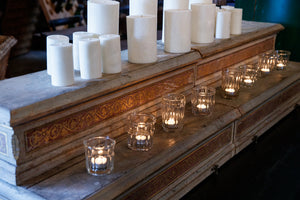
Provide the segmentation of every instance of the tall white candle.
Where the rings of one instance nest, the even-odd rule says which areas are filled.
[[[119,2],[115,1],[105,0],[90,0],[86,3],[88,3],[87,10],[87,31],[92,33],[103,34],[119,34]]]
[[[165,46],[164,45],[165,51],[173,53],[182,53],[190,51],[191,47],[191,11],[189,10],[182,10],[173,9],[169,10],[166,10],[165,13]]]
[[[216,34],[215,34],[217,39],[225,39],[230,38],[230,32],[231,16],[231,12],[227,11],[221,11],[223,10],[219,11],[217,15],[216,26]]]
[[[80,59],[79,57],[81,79],[89,79],[98,78],[102,77],[101,55],[100,39],[96,38],[81,38],[83,39],[79,39],[79,51]]]
[[[198,3],[212,4],[213,3],[212,0],[189,0],[189,9],[191,9],[191,4]]]
[[[62,35],[49,35],[51,36],[47,36],[46,41],[46,47],[47,63],[47,72],[50,76],[52,72],[51,65],[52,67],[51,63],[52,59],[50,58],[49,51],[49,46],[53,44],[60,43],[69,43],[69,37]]]
[[[90,33],[83,31],[77,31],[79,32],[74,32],[73,35],[73,57],[74,69],[76,70],[80,70],[79,61],[79,55],[80,57],[78,47],[79,39],[83,38],[87,38],[98,37],[98,35],[96,34]]]
[[[137,15],[132,16],[127,16],[127,36],[128,54],[128,58],[129,62],[136,63],[151,63],[157,61],[157,37],[156,16],[151,15],[143,16]]]
[[[192,42],[199,43],[210,43],[214,41],[215,20],[216,5],[214,4],[208,4],[196,3],[198,4],[193,4],[191,5],[192,11],[192,28],[191,33],[192,37],[191,38]]]
[[[242,30],[242,17],[243,9],[239,8],[237,8],[225,7],[224,9],[231,12],[231,34],[233,34],[237,35],[241,34]]]
[[[116,34],[104,34],[99,37],[100,40],[101,50],[102,61],[103,73],[117,73],[121,72],[122,68],[121,61],[121,53],[120,36]]]
[[[74,82],[73,58],[72,51],[73,51],[72,46],[72,44],[68,43],[59,43],[55,44],[49,45],[49,57],[52,61],[51,62],[51,70],[52,68],[51,75],[51,82],[53,86],[65,86],[72,85]]]
[[[129,3],[129,15],[153,15],[157,16],[157,14],[158,0],[130,0]]]
[[[164,42],[164,32],[165,30],[164,31],[165,23],[165,13],[164,13],[166,10],[173,9],[188,9],[189,1],[190,0],[164,0],[163,4],[163,16],[162,33],[162,42]]]

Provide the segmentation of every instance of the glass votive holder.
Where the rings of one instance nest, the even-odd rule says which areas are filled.
[[[286,69],[289,59],[291,53],[290,51],[282,50],[276,50],[276,69],[278,70],[282,70]]]
[[[200,87],[193,88],[191,100],[192,108],[192,113],[195,115],[209,115],[212,111],[214,107],[215,103],[215,95],[216,91],[215,88],[210,87],[206,86],[198,86]]]
[[[261,55],[260,56],[259,61],[259,65],[260,75],[263,76],[268,74],[275,68],[276,64],[276,56],[274,52],[267,52]]]
[[[182,94],[178,94],[172,93],[170,94],[164,95],[162,98],[161,108],[162,118],[162,126],[164,130],[164,131],[169,132],[179,131],[183,128],[184,122],[183,124],[186,101],[186,97]]]
[[[100,137],[95,137],[84,140],[83,143],[85,148],[86,168],[88,173],[95,176],[99,176],[105,174],[110,174],[114,167],[114,150],[116,142],[115,140],[108,137],[109,136],[105,137],[99,136]]]
[[[241,85],[245,87],[252,87],[257,79],[257,75],[258,71],[257,66],[252,64],[245,64],[247,65],[243,65],[239,66],[239,68],[241,75]]]
[[[231,69],[225,69],[223,70],[222,71],[222,87],[221,85],[224,99],[225,98],[229,98],[233,97],[238,96],[240,88],[241,77],[241,73],[239,70]]]
[[[128,147],[131,149],[135,151],[147,151],[151,149],[152,148],[153,140],[153,136],[155,131],[155,127],[156,119],[152,114],[137,113],[133,113],[128,116],[129,122],[128,127],[129,125],[128,132]]]

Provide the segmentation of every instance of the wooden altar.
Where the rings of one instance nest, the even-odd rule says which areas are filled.
[[[211,174],[213,169],[221,166],[291,111],[300,101],[300,63],[291,62],[286,71],[274,71],[269,75],[260,79],[254,87],[242,89],[238,97],[230,100],[220,97],[221,69],[229,67],[235,67],[241,64],[257,61],[257,55],[273,49],[277,33],[284,28],[278,24],[243,21],[243,35],[234,36],[225,40],[217,40],[213,43],[204,45],[194,44],[190,52],[183,54],[170,54],[163,51],[163,45],[158,40],[158,63],[140,65],[127,63],[127,51],[122,51],[123,70],[121,74],[105,75],[100,79],[85,81],[76,76],[76,83],[69,87],[53,87],[50,82],[50,78],[45,71],[35,73],[2,81],[0,85],[1,98],[0,121],[0,196],[17,198],[19,194],[29,199],[178,199]],[[176,133],[164,133],[158,119],[152,151],[147,152],[134,152],[127,148],[126,117],[130,112],[139,111],[151,113],[160,118],[160,101],[163,94],[174,92],[185,94],[189,103],[191,89],[200,84],[210,85],[217,89],[216,106],[214,112],[209,116],[192,116],[190,103],[187,104],[183,131]],[[82,141],[86,138],[100,135],[109,135],[117,140],[115,166],[112,174],[99,177],[88,176],[85,168],[84,151]]]

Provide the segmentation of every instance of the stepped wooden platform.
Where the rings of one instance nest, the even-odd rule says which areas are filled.
[[[127,62],[127,51],[122,51],[123,69],[121,74],[104,75],[103,78],[87,81],[76,75],[76,83],[69,87],[53,87],[50,82],[50,78],[45,71],[39,72],[1,81],[0,88],[1,95],[0,100],[0,179],[0,197],[17,199],[19,194],[29,199],[178,199],[227,161],[244,148],[292,110],[300,101],[300,63],[291,62],[286,70],[273,72],[269,75],[258,80],[253,88],[242,88],[238,97],[230,100],[220,97],[221,69],[229,67],[236,67],[244,63],[257,62],[257,55],[273,49],[277,33],[284,28],[278,24],[243,21],[243,35],[234,36],[226,40],[217,40],[211,44],[194,44],[190,52],[183,54],[170,54],[163,51],[163,45],[158,40],[158,63],[139,65]],[[161,127],[160,116],[160,101],[163,94],[177,92],[185,94],[189,102],[191,89],[200,84],[210,85],[217,88],[216,106],[214,112],[209,116],[193,116],[188,102],[186,109],[184,129],[177,133],[164,133]],[[86,138],[100,135],[109,135],[117,140],[115,166],[112,174],[99,177],[88,176],[85,168],[84,151],[82,141]],[[127,148],[126,121],[127,115],[133,111],[150,112],[158,118],[152,151],[147,152],[134,152]]]

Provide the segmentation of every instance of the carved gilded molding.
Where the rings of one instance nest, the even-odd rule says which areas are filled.
[[[119,97],[110,100],[82,111],[78,112],[57,120],[32,129],[25,132],[26,147],[26,151],[29,152],[52,142],[88,129],[98,124],[104,120],[108,119],[121,114],[151,101],[159,97],[163,94],[174,91],[189,84],[193,84],[193,71],[192,69],[179,74],[142,88]]]

